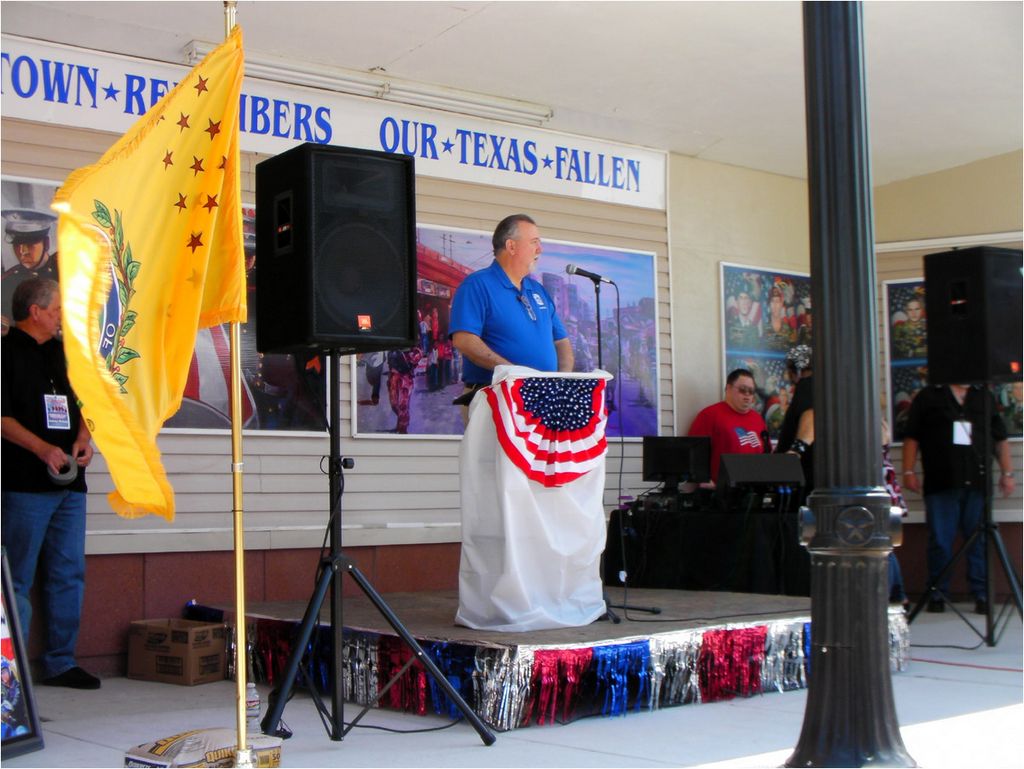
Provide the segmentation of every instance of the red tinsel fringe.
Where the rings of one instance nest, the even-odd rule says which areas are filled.
[[[277,677],[286,665],[292,651],[292,642],[295,631],[295,622],[262,619],[256,621],[256,637],[252,642],[255,654],[261,658],[266,677],[266,684],[275,685]]]
[[[537,723],[542,725],[549,721],[554,722],[557,715],[559,700],[561,700],[563,721],[568,721],[571,714],[571,707],[578,698],[582,676],[590,666],[593,654],[592,647],[577,649],[537,650],[534,654],[533,672],[531,679],[531,694],[523,719],[523,725],[530,723],[535,708],[538,714]],[[563,679],[566,687],[560,692],[560,683]]]
[[[737,695],[750,696],[761,692],[761,671],[765,658],[766,625],[732,630],[712,630],[704,633],[698,662],[702,700],[708,702],[732,698]]]
[[[427,714],[428,686],[426,670],[417,659],[413,664],[387,692],[381,702],[385,705],[397,709],[422,715]],[[378,642],[378,678],[380,689],[383,689],[413,655],[412,651],[399,637],[381,636]]]

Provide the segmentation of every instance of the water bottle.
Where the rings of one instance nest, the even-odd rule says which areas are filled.
[[[246,704],[247,730],[252,733],[257,733],[261,731],[260,717],[261,705],[259,692],[254,682],[248,682],[246,686]]]

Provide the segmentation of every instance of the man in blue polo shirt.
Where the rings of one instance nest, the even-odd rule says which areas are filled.
[[[491,265],[467,276],[457,290],[453,301],[449,330],[453,345],[464,355],[463,378],[467,391],[456,401],[467,405],[474,390],[490,384],[495,366],[512,364],[526,366],[542,371],[572,372],[574,360],[571,344],[550,296],[539,282],[529,277],[542,251],[538,226],[525,213],[505,217],[497,226],[492,239],[495,257]]]

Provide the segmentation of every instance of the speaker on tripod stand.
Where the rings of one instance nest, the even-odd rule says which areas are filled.
[[[261,723],[263,733],[290,736],[281,726],[281,717],[328,594],[330,598],[332,703],[329,736],[339,742],[377,700],[368,704],[346,729],[344,719],[344,681],[342,576],[347,573],[413,653],[411,660],[419,661],[489,746],[495,738],[342,549],[342,468],[352,466],[340,452],[340,397],[338,375],[341,354],[409,348],[417,343],[418,327],[415,316],[417,266],[415,229],[414,160],[410,157],[360,149],[304,144],[256,165],[257,317],[257,348],[262,352],[324,351],[330,355],[329,432],[330,556],[322,560],[315,590],[308,603],[288,660],[268,700],[268,710]]]
[[[263,352],[334,349],[344,354],[415,346],[418,330],[415,314],[416,289],[414,163],[411,157],[358,149],[305,144],[256,165],[257,311],[257,346]]]
[[[1023,616],[1020,584],[992,515],[992,397],[988,389],[991,384],[1020,381],[1022,368],[1022,252],[988,246],[926,255],[925,259],[926,307],[928,322],[928,378],[930,384],[981,385],[984,389],[983,433],[979,458],[984,500],[982,520],[953,557],[929,583],[921,600],[909,615],[911,622],[936,590],[979,539],[983,542],[986,573],[986,632],[982,639],[990,646],[995,646],[993,553],[998,556],[1018,612]],[[955,434],[947,438],[953,442],[979,445],[964,428],[959,438]]]
[[[931,384],[1000,383],[1020,381],[1022,372],[1022,294],[1021,251],[1002,248],[979,247],[925,255],[926,308],[928,328],[928,379]]]

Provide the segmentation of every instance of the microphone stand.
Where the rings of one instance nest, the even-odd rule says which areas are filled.
[[[603,353],[601,323],[601,306],[600,302],[601,286],[599,280],[593,280],[595,296],[596,330],[597,348],[598,368],[603,370]],[[612,401],[614,407],[614,393],[615,387],[613,387],[610,394]]]
[[[601,288],[599,279],[590,278],[594,284],[598,357],[598,368],[603,370],[603,354],[601,328],[600,295]],[[659,615],[662,610],[658,607],[648,607],[628,605],[625,601],[625,592],[624,601],[622,605],[612,605],[605,594],[606,616],[615,624],[621,623],[621,619],[612,609],[619,608],[627,611],[631,609]],[[619,526],[620,538],[620,545],[622,549],[622,568],[625,577],[627,565],[625,559],[625,523],[620,516]],[[611,403],[608,409],[618,408],[614,396],[616,388],[611,389]],[[616,375],[616,382],[621,384],[621,365]],[[607,584],[607,575],[603,575],[604,584]],[[602,566],[606,562],[602,561]]]

